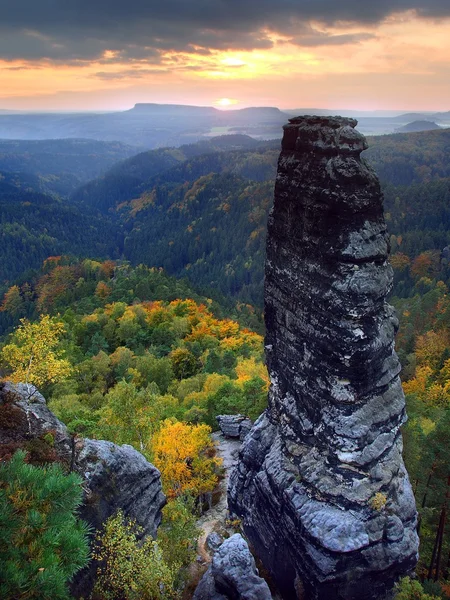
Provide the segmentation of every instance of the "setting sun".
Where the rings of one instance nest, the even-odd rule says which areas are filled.
[[[223,107],[228,107],[230,106],[238,103],[238,100],[234,99],[226,98],[222,98],[218,100],[217,99],[216,103],[218,106]]]

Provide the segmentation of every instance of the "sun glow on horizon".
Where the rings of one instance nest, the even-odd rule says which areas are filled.
[[[238,103],[238,99],[226,98],[221,98],[215,102],[215,104],[223,108],[225,108],[229,107]]]

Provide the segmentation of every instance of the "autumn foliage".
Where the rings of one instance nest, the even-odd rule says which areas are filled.
[[[155,466],[160,470],[165,493],[172,498],[187,493],[197,496],[212,491],[218,482],[217,472],[221,462],[215,455],[214,445],[210,437],[211,429],[206,424],[196,425],[191,425],[170,419],[163,422],[159,431],[153,438],[152,447],[152,453]]]
[[[59,347],[60,338],[65,328],[63,323],[47,315],[42,315],[39,322],[32,323],[23,318],[14,335],[12,342],[3,347],[1,354],[2,360],[7,364],[11,371],[7,378],[15,382],[31,383],[40,386],[67,378],[71,372],[71,366],[68,360],[63,358],[63,354]]]

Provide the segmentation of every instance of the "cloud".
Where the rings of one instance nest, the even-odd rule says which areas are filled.
[[[63,0],[0,0],[0,59],[46,60],[68,62],[100,60],[110,61],[150,61],[157,64],[163,52],[206,52],[211,49],[224,50],[228,49],[243,50],[271,48],[273,44],[270,33],[275,32],[292,38],[295,43],[306,46],[356,43],[368,38],[369,33],[330,35],[321,31],[314,31],[307,36],[302,30],[311,22],[337,27],[345,23],[359,24],[362,29],[380,22],[395,12],[410,10],[425,18],[440,18],[450,16],[450,2],[446,0],[380,0],[373,2],[357,0],[127,0]],[[106,50],[115,51],[114,58],[103,58]]]
[[[119,80],[124,79],[124,80],[145,78],[150,77],[156,75],[167,74],[171,72],[167,69],[125,69],[120,71],[114,72],[98,72],[92,75],[94,78],[107,81],[110,80]]]

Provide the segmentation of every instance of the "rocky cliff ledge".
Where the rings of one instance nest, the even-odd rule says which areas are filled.
[[[44,398],[33,385],[0,383],[0,460],[12,454],[20,447],[28,451],[30,462],[37,464],[58,461],[67,469],[78,472],[83,480],[84,499],[78,514],[88,522],[95,533],[111,515],[121,510],[127,518],[135,520],[143,528],[145,535],[155,536],[162,517],[161,511],[166,501],[162,489],[159,470],[132,447],[127,445],[118,446],[112,442],[79,438],[75,439],[70,435],[66,427],[49,409]],[[71,586],[71,593],[77,597],[88,597],[92,588],[96,566],[94,560],[88,566],[77,574]]]
[[[418,549],[415,502],[403,462],[400,426],[405,422],[404,398],[399,377],[400,365],[394,350],[394,337],[398,324],[392,308],[385,300],[392,283],[392,270],[388,262],[388,246],[380,186],[375,173],[359,156],[367,146],[364,137],[355,130],[356,120],[341,118],[303,117],[293,119],[285,126],[276,182],[274,206],[268,224],[265,294],[266,356],[271,380],[268,408],[245,439],[237,469],[232,473],[229,491],[229,506],[242,519],[244,530],[262,561],[269,568],[285,599],[368,600],[387,597],[398,577],[415,569]]]

